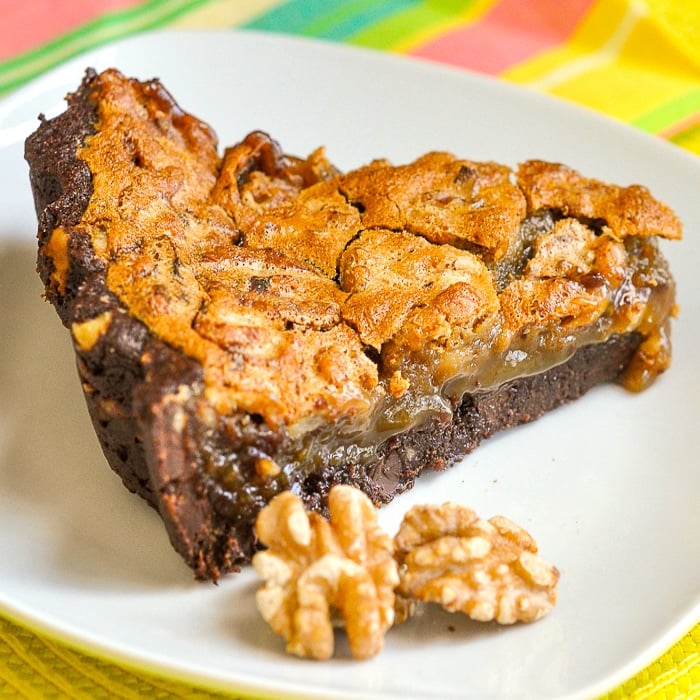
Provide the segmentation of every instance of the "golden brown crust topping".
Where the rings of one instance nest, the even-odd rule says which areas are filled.
[[[221,412],[241,410],[262,415],[272,425],[291,424],[308,415],[337,416],[366,410],[377,379],[377,367],[367,358],[357,335],[340,321],[340,306],[346,295],[329,279],[272,248],[239,246],[242,233],[229,211],[222,192],[235,186],[235,169],[221,169],[214,132],[192,117],[182,114],[162,89],[124,78],[115,71],[106,71],[97,82],[99,129],[81,152],[94,175],[94,193],[80,226],[91,234],[96,253],[108,261],[107,284],[136,318],[145,323],[155,334],[203,364],[208,397]],[[268,206],[284,206],[284,199],[304,188],[312,180],[331,175],[320,156],[309,163],[277,157],[267,138],[258,138],[256,160],[277,176],[277,190],[287,189]]]
[[[577,342],[598,342],[614,332],[639,330],[651,336],[673,308],[673,285],[669,275],[656,269],[653,235],[680,238],[680,225],[671,211],[639,186],[622,188],[587,179],[564,166],[531,161],[520,166],[517,177],[505,166],[461,160],[447,153],[430,153],[402,167],[381,160],[344,175],[337,172],[320,148],[305,159],[287,156],[269,136],[255,131],[220,158],[212,129],[180,109],[157,81],[138,83],[110,69],[92,81],[99,122],[80,153],[93,175],[94,192],[76,232],[88,236],[97,257],[105,265],[107,286],[155,335],[203,365],[206,393],[218,411],[257,413],[270,425],[298,426],[370,412],[382,395],[403,396],[422,371],[422,386],[439,386],[454,374],[467,373],[482,387],[481,366],[490,366],[490,382],[504,381],[494,363],[512,367],[510,350],[527,351],[544,346],[566,356]],[[72,232],[56,229],[43,248],[54,261],[56,287],[61,291],[67,278],[67,241]],[[661,344],[649,342],[643,366],[647,379],[668,365],[668,351],[649,356]],[[549,210],[555,224],[527,241],[527,216]],[[641,258],[651,262],[648,270],[631,269],[628,248],[641,236],[649,244]],[[644,280],[644,290],[638,292],[636,278]]]
[[[322,149],[317,150],[304,161],[284,155],[278,144],[264,134],[255,131],[242,142],[226,151],[218,181],[212,196],[231,216],[242,233],[244,245],[251,248],[281,250],[291,258],[330,278],[335,277],[339,258],[348,241],[357,233],[361,226],[359,214],[338,191],[336,178],[337,172],[326,159]]]
[[[535,160],[531,160],[520,165],[517,175],[519,184],[527,197],[529,211],[552,209],[561,211],[564,215],[604,221],[617,237],[622,238],[629,236],[659,236],[679,240],[682,236],[681,222],[670,208],[653,197],[647,188],[639,185],[620,187],[584,177],[567,166]]]
[[[525,215],[525,201],[522,193],[511,181],[511,170],[505,166],[489,162],[479,163],[459,159],[447,153],[435,152],[424,155],[411,164],[397,167],[381,160],[343,176],[342,189],[350,201],[361,206],[363,226],[367,228],[382,228],[405,231],[425,237],[429,241],[440,244],[448,243],[461,248],[473,246],[483,248],[487,256],[497,259],[504,255],[512,240],[517,237],[519,226]]]
[[[343,308],[343,318],[357,330],[363,342],[379,350],[388,342],[417,352],[427,343],[447,344],[455,336],[471,335],[488,322],[493,323],[499,307],[491,274],[484,263],[473,254],[453,247],[436,245],[409,233],[380,229],[365,231],[351,243],[342,258],[340,270],[340,285],[350,296]]]
[[[506,329],[512,335],[526,331],[531,328],[555,325],[568,331],[595,323],[608,309],[610,289],[623,282],[627,259],[627,253],[622,243],[607,234],[598,236],[587,226],[572,218],[558,220],[551,232],[542,235],[534,243],[532,256],[525,267],[522,277],[511,282],[499,296]]]

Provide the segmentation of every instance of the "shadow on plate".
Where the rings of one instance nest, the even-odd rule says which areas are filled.
[[[397,650],[404,647],[414,650],[423,648],[427,653],[433,648],[460,644],[467,650],[470,644],[497,637],[502,634],[513,634],[513,628],[495,623],[477,622],[460,613],[449,613],[436,604],[419,605],[415,615],[405,622],[388,630],[384,640],[384,648]],[[228,606],[221,606],[222,610],[230,610],[229,614],[220,614],[219,623],[221,627],[218,633],[224,636],[236,636],[236,644],[253,649],[258,653],[276,656],[289,662],[297,658],[285,653],[285,643],[282,637],[274,633],[264,621],[257,609],[255,593],[262,584],[259,579],[250,580],[246,578],[233,588]],[[337,628],[335,636],[335,649],[333,657],[334,662],[353,661],[346,634],[343,630]]]
[[[129,493],[108,467],[91,426],[77,376],[69,334],[48,302],[42,300],[42,285],[35,271],[35,251],[33,243],[15,242],[0,244],[0,472],[0,509],[16,512],[18,521],[32,528],[29,536],[48,540],[44,551],[51,552],[50,572],[61,579],[108,587],[181,585],[193,582],[191,574],[171,548],[158,515],[136,496]]]

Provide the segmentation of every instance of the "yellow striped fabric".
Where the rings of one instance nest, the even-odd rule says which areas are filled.
[[[671,140],[700,155],[700,41],[690,42],[688,35],[689,27],[695,26],[695,36],[700,37],[700,14],[696,11],[700,5],[694,2],[678,3],[695,9],[695,17],[689,14],[676,24],[671,24],[665,4],[659,1],[616,3],[598,1],[565,45],[532,58],[503,72],[505,78],[589,107]]]
[[[86,655],[0,617],[0,698],[62,698],[80,700],[138,700],[144,698],[166,698],[194,700],[219,700],[232,697],[146,673],[128,670],[116,664]]]
[[[145,672],[128,669],[115,663],[89,656],[33,632],[6,619],[0,618],[0,698],[72,698],[83,700],[154,698],[186,698],[190,700],[215,700],[250,697],[239,693],[225,694],[204,689]],[[700,699],[700,622],[676,644],[653,663],[600,700],[649,700]],[[266,700],[258,695],[253,700]]]

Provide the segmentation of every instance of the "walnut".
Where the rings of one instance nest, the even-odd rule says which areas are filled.
[[[406,514],[395,540],[396,554],[400,564],[399,595],[424,601],[440,603],[448,611],[462,611],[475,620],[484,621],[495,620],[502,624],[537,620],[550,611],[556,602],[559,571],[538,556],[536,543],[526,531],[501,515],[486,520],[480,518],[471,509],[450,503],[439,506],[415,506]]]
[[[269,548],[254,555],[253,565],[265,582],[255,595],[259,610],[274,631],[285,638],[288,651],[299,656],[326,659],[334,653],[333,615],[338,612],[345,628],[353,657],[360,659],[371,657],[382,649],[384,633],[394,622],[394,590],[398,584],[398,573],[391,538],[379,528],[375,508],[362,491],[343,485],[333,487],[329,496],[330,521],[315,512],[307,513],[299,497],[288,491],[279,494],[260,512],[256,524],[257,537]]]
[[[102,336],[108,331],[112,321],[112,311],[106,311],[93,318],[80,322],[73,322],[71,328],[72,335],[76,345],[82,352],[90,352],[95,346]]]

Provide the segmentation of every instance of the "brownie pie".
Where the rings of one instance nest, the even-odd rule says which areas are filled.
[[[674,283],[657,241],[682,237],[677,216],[641,185],[619,186],[591,179],[564,165],[532,160],[514,167],[434,151],[403,165],[380,159],[341,173],[320,148],[304,158],[288,155],[269,134],[254,131],[224,150],[211,127],[180,107],[159,81],[129,79],[113,68],[99,74],[89,70],[62,114],[41,124],[25,145],[38,220],[38,269],[48,298],[72,336],[80,380],[94,426],[109,464],[127,486],[159,511],[175,548],[199,578],[215,579],[248,561],[257,547],[252,526],[259,510],[283,489],[299,494],[307,507],[324,511],[329,488],[340,483],[358,486],[379,506],[410,487],[422,471],[446,469],[497,431],[533,420],[603,382],[617,382],[634,392],[646,388],[670,363],[669,325],[676,308]]]

